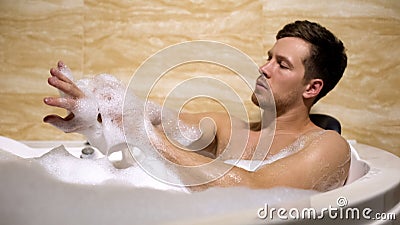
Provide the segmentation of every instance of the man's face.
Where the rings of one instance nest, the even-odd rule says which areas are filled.
[[[306,86],[303,81],[305,70],[303,62],[309,54],[310,44],[299,38],[289,37],[288,37],[277,40],[271,51],[268,51],[268,61],[259,69],[261,75],[257,80],[255,90],[252,97],[253,102],[263,108],[268,107],[270,100],[267,82],[272,90],[278,115],[286,111],[297,104],[301,104],[303,100],[302,95]]]

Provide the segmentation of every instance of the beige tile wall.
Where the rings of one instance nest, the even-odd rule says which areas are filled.
[[[284,24],[299,19],[307,19],[319,22],[333,31],[343,40],[348,50],[349,62],[344,78],[333,92],[315,106],[314,111],[330,114],[338,118],[343,126],[343,135],[348,138],[385,149],[400,156],[400,88],[400,68],[399,64],[400,46],[400,1],[380,0],[319,1],[315,0],[283,0],[277,1],[269,0],[253,1],[255,0],[207,1],[198,0],[186,1],[158,0],[143,1],[121,0],[107,1],[79,0],[69,1],[43,0],[39,1],[19,0],[0,0],[0,106],[0,135],[22,140],[68,140],[83,139],[79,134],[65,134],[42,122],[43,116],[50,113],[66,114],[63,110],[47,107],[41,102],[44,96],[57,95],[56,91],[48,86],[46,82],[49,68],[55,65],[58,59],[63,59],[72,69],[76,78],[101,73],[111,73],[127,83],[134,72],[144,60],[163,48],[184,41],[204,39],[220,41],[232,45],[247,54],[259,65],[264,61],[266,52],[274,42],[274,35]],[[217,66],[195,65],[188,65],[170,72],[152,97],[157,101],[168,92],[168,87],[172,86],[182,78],[180,74],[210,73],[230,81],[234,80],[235,74]],[[194,110],[200,106],[204,106],[204,102],[187,106],[189,110]],[[248,91],[239,91],[243,96],[248,95]],[[218,108],[214,103],[205,108]]]

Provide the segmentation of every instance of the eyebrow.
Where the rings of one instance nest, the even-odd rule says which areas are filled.
[[[275,55],[276,59],[279,61],[284,61],[288,64],[289,68],[294,68],[294,67],[292,63],[287,57],[280,55]],[[272,57],[272,53],[273,54],[271,50],[269,50],[267,54],[268,54],[268,58]]]

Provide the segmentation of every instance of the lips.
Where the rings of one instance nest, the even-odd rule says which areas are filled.
[[[258,86],[260,86],[268,90],[269,88],[269,87],[265,79],[264,80],[262,76],[261,76],[257,79],[256,84]]]

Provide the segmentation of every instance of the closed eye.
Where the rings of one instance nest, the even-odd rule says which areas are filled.
[[[280,67],[280,68],[285,69],[289,69],[289,65],[288,67],[284,62],[278,62],[278,63]]]

